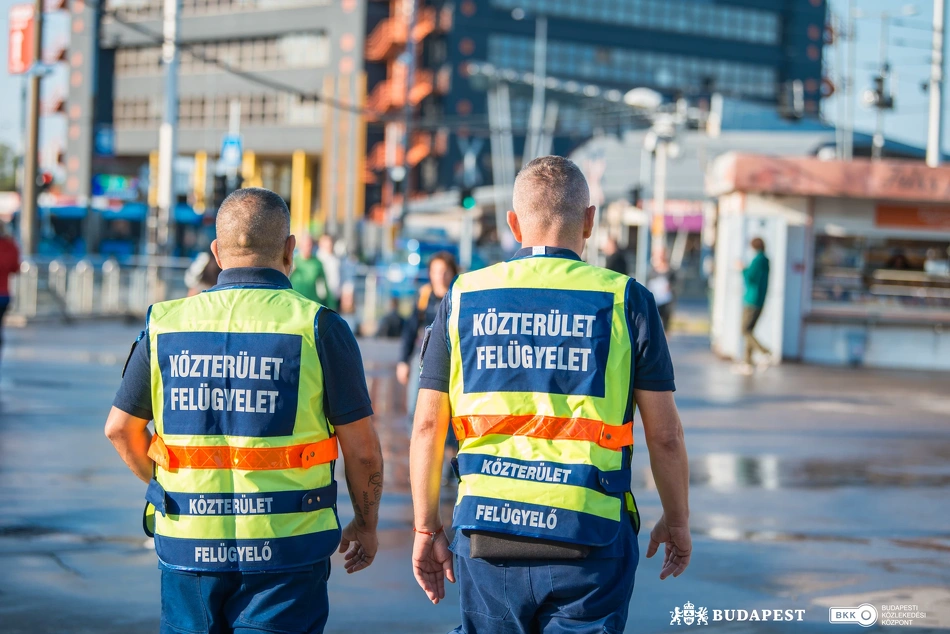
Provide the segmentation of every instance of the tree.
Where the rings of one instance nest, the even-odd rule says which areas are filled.
[[[8,145],[0,143],[0,191],[12,191],[16,189],[16,163],[17,156],[15,150]]]

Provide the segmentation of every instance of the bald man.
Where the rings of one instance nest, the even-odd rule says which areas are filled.
[[[647,558],[666,545],[660,579],[681,574],[690,562],[691,542],[688,524],[688,469],[682,429],[673,397],[673,369],[657,308],[649,291],[627,276],[583,263],[580,256],[592,231],[595,216],[585,178],[575,163],[550,155],[529,162],[517,176],[508,224],[523,248],[509,261],[458,276],[442,303],[425,345],[410,457],[415,529],[413,564],[416,581],[434,604],[445,598],[444,579],[460,582],[461,633],[600,633],[624,631],[638,560],[639,515],[630,489],[634,411],[639,408],[663,514],[651,532]],[[453,518],[454,538],[450,546],[439,510],[443,442],[450,424],[461,442],[456,464],[460,480]]]
[[[154,537],[161,577],[162,633],[322,632],[327,621],[329,558],[334,550],[345,552],[344,567],[349,574],[370,566],[377,551],[376,525],[383,482],[382,459],[358,346],[348,327],[337,314],[293,291],[289,281],[295,245],[285,201],[269,190],[248,187],[231,193],[218,210],[212,253],[222,270],[216,286],[194,297],[155,304],[149,310],[146,327],[133,346],[104,431],[133,473],[147,484],[145,528]],[[342,529],[336,514],[337,491],[332,468],[341,448],[345,461],[345,473],[355,518]],[[155,434],[146,426],[153,419]]]

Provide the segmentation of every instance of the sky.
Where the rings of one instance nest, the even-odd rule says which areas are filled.
[[[879,65],[880,55],[881,12],[901,13],[908,6],[915,8],[918,15],[901,19],[923,28],[890,27],[887,52],[896,80],[895,109],[885,115],[885,133],[888,138],[923,147],[926,141],[927,110],[928,96],[919,87],[929,76],[930,33],[927,28],[932,19],[933,0],[910,2],[903,0],[854,0],[855,6],[867,17],[857,20],[856,85],[855,128],[872,134],[875,124],[875,112],[860,103],[860,94],[870,86],[872,77]],[[8,13],[15,0],[0,0],[0,57],[0,141],[19,148],[22,136],[21,103],[22,77],[12,77],[6,74],[8,49]],[[48,117],[41,131],[41,148],[52,149],[64,132],[62,116]],[[65,14],[47,22],[46,39],[61,39],[68,35],[68,19]],[[943,146],[945,152],[950,152],[950,95],[945,82]],[[823,102],[823,116],[831,124],[838,118],[840,92]],[[63,89],[66,85],[66,69],[58,69],[53,77],[44,81],[47,89]],[[832,47],[825,47],[825,66],[830,77],[834,77],[837,54]],[[831,10],[842,17],[847,15],[849,0],[830,0]],[[842,47],[842,59],[846,59],[846,47]]]

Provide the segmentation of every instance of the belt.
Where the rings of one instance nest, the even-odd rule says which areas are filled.
[[[453,417],[452,422],[453,428],[460,441],[470,437],[480,437],[491,434],[522,436],[553,440],[577,440],[590,442],[612,450],[620,450],[633,444],[633,421],[620,425],[610,425],[595,419],[559,417],[544,415],[498,415],[496,416],[465,416]]]
[[[159,435],[155,434],[152,438],[148,453],[157,465],[167,470],[186,469],[276,470],[296,468],[308,468],[333,461],[338,458],[338,447],[335,435],[316,443],[270,448],[237,447],[226,445],[206,446],[166,445]]]

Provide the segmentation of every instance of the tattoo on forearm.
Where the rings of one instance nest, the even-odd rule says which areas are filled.
[[[380,503],[383,485],[383,478],[382,471],[374,472],[369,478],[368,485],[361,491],[361,504],[358,500],[357,494],[348,477],[346,478],[348,490],[355,516],[355,521],[358,527],[365,528],[368,520],[374,523],[378,521]]]
[[[377,521],[379,513],[379,504],[381,497],[383,479],[382,472],[376,472],[369,477],[368,486],[363,492],[363,508],[362,510],[364,517]]]
[[[364,528],[366,524],[361,508],[357,500],[356,492],[348,476],[345,476],[348,491],[354,511],[356,525],[361,528]]]

